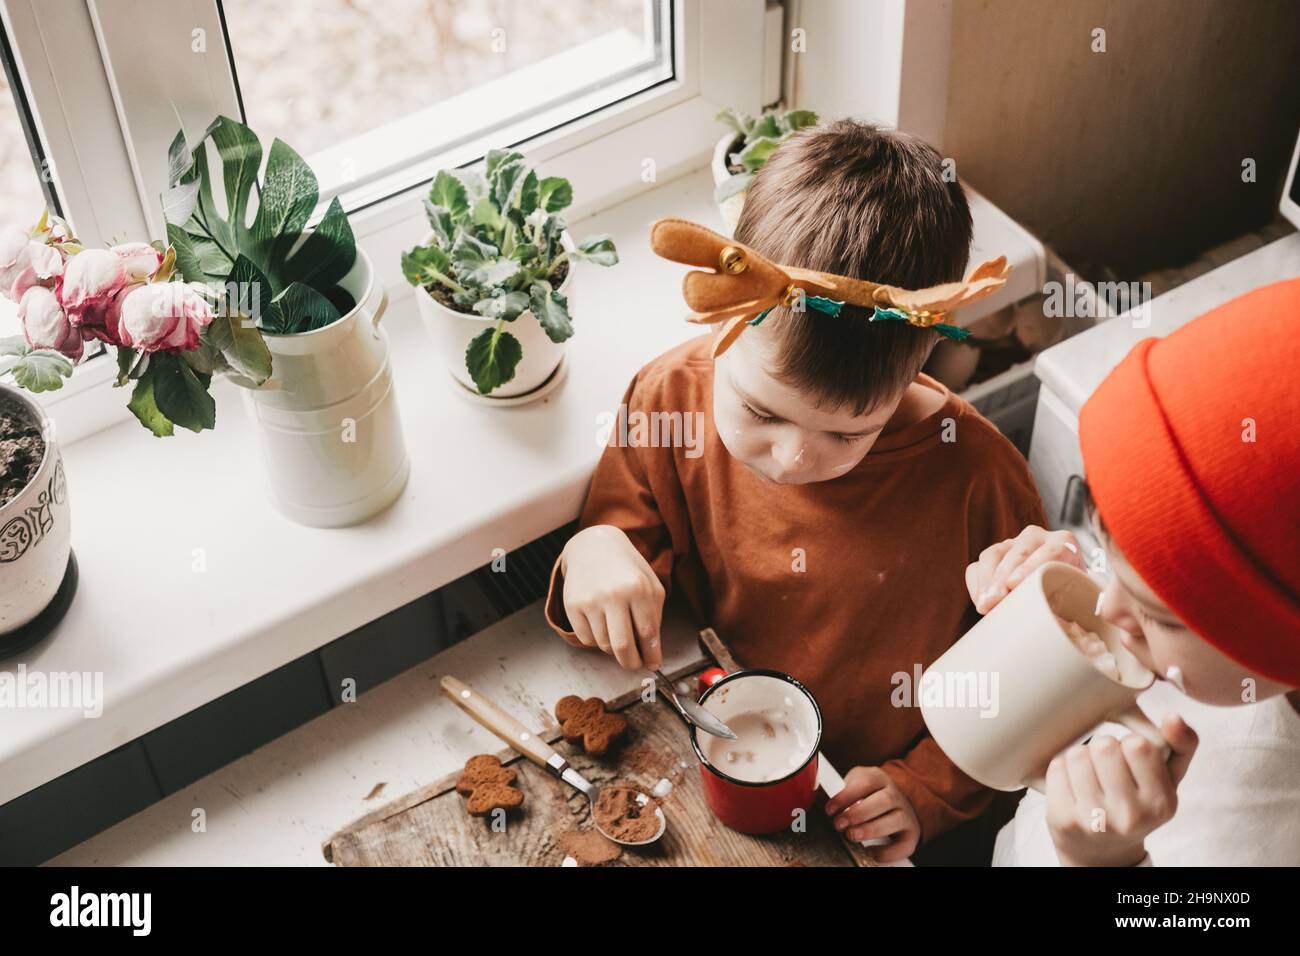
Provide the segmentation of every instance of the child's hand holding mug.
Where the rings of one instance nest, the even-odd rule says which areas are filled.
[[[1014,538],[990,546],[981,553],[979,559],[966,568],[965,580],[973,603],[980,614],[987,614],[1014,588],[1038,567],[1052,561],[1062,562],[1086,571],[1077,538],[1069,531],[1050,531],[1035,525],[1030,525]]]
[[[908,798],[885,771],[878,767],[857,766],[851,769],[845,777],[844,787],[827,801],[824,811],[831,817],[834,827],[853,841],[888,840],[888,844],[874,849],[876,862],[885,863],[906,859],[915,851],[921,836],[919,820]]]
[[[614,657],[627,670],[656,669],[662,665],[660,634],[665,589],[647,562],[622,530],[608,525],[597,525],[581,530],[567,543],[561,556],[561,571],[564,576],[563,600],[566,613],[578,640],[583,646],[596,647]]]

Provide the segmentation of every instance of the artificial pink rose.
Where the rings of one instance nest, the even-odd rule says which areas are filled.
[[[59,250],[40,242],[33,241],[27,233],[15,227],[0,230],[0,293],[18,303],[29,288],[46,282],[60,275],[64,266],[63,257]]]
[[[118,311],[125,292],[155,274],[163,255],[147,243],[126,243],[107,250],[88,249],[70,258],[65,268],[61,292],[61,300],[74,325],[81,329],[84,335],[99,339],[111,345],[126,344],[120,341],[118,329]]]
[[[66,264],[60,294],[61,301],[73,324],[87,334],[113,344],[119,344],[104,331],[108,312],[117,294],[129,282],[122,258],[107,249],[87,249],[71,257]]]
[[[75,363],[81,360],[84,349],[84,342],[79,332],[71,323],[53,291],[42,286],[34,286],[26,290],[18,306],[18,313],[28,345],[34,349],[52,349],[60,352]]]
[[[146,242],[132,242],[111,247],[111,251],[121,260],[127,282],[138,282],[147,280],[153,276],[162,262],[163,254]]]
[[[207,301],[191,286],[182,282],[168,282],[143,285],[130,289],[121,297],[118,333],[122,345],[143,352],[167,351],[172,352],[193,350],[199,346],[199,332],[213,321],[213,313]]]

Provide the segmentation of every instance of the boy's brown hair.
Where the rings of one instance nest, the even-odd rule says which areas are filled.
[[[942,156],[928,144],[907,134],[847,119],[799,131],[772,153],[750,186],[734,237],[775,262],[913,289],[963,279],[973,231],[970,211],[961,185],[945,178]],[[846,304],[837,318],[809,309],[800,312],[777,306],[765,319],[776,334],[774,375],[786,384],[812,395],[819,406],[845,407],[860,415],[893,398],[917,377],[939,334],[899,322],[869,323],[870,310]]]

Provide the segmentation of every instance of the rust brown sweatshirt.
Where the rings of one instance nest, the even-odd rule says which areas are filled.
[[[703,411],[705,424],[702,455],[681,447],[618,447],[616,428],[593,476],[579,527],[608,523],[625,531],[667,589],[680,588],[701,623],[713,626],[743,664],[788,672],[811,689],[823,712],[823,752],[842,774],[858,765],[882,767],[912,801],[927,840],[982,812],[993,795],[953,766],[927,734],[914,695],[908,707],[890,701],[913,687],[917,666],[928,666],[966,629],[974,613],[964,584],[964,569],[986,547],[1044,521],[1040,500],[1023,456],[966,402],[923,375],[919,383],[944,393],[944,407],[920,421],[883,432],[858,466],[834,480],[802,485],[768,484],[729,455],[712,423],[713,364],[707,335],[683,344],[648,364],[636,376],[623,399],[628,411]],[[547,620],[566,640],[576,643],[563,606],[563,579],[556,561],[546,605]]]

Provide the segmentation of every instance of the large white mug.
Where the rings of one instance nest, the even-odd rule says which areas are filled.
[[[1041,791],[1049,761],[1107,721],[1118,722],[1168,751],[1166,740],[1136,704],[1136,697],[1153,683],[1155,676],[1120,643],[1120,629],[1096,615],[1100,588],[1084,571],[1055,561],[1039,567],[923,673],[920,690],[922,717],[939,748],[965,773],[985,786],[1009,792],[1028,786]],[[1064,630],[1058,616],[1098,635],[1115,658],[1119,679],[1113,679],[1095,666]],[[992,703],[958,692],[977,681],[994,690]]]

